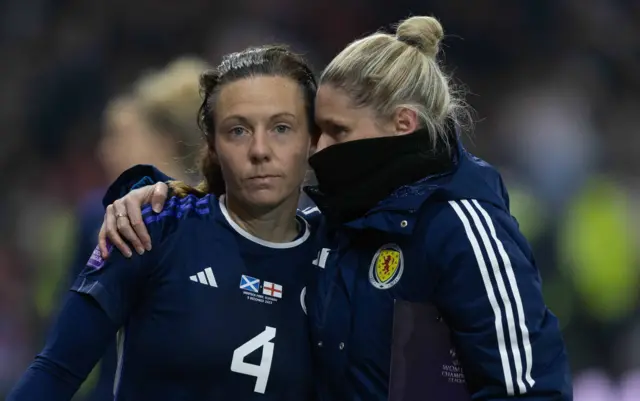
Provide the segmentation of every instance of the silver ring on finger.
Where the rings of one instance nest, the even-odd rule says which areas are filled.
[[[115,216],[117,218],[124,218],[122,217],[126,218],[127,216],[127,214],[125,213],[116,213]]]

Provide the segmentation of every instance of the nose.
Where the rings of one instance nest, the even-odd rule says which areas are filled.
[[[315,152],[318,152],[334,144],[335,144],[335,140],[329,135],[323,132],[324,133],[321,133],[315,145]]]
[[[262,162],[270,159],[272,151],[270,142],[268,134],[265,129],[258,129],[253,132],[249,149],[249,155],[250,159],[254,162]]]

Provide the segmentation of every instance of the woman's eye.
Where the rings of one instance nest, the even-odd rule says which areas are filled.
[[[230,130],[230,133],[235,136],[239,136],[244,135],[247,131],[245,128],[241,127],[235,127]]]
[[[342,126],[335,125],[331,128],[330,133],[331,131],[332,135],[337,136],[347,133],[347,128]]]
[[[276,125],[275,130],[276,133],[282,134],[287,133],[290,129],[290,127],[286,125],[282,124],[278,124],[280,125]]]

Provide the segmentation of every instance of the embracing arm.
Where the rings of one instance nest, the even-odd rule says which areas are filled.
[[[123,197],[133,190],[146,186],[150,186],[156,183],[161,182],[172,181],[173,179],[152,165],[144,165],[140,164],[132,167],[124,171],[108,188],[102,200],[104,208],[111,204],[118,199]]]
[[[544,401],[569,401],[573,399],[568,359],[557,319],[545,305],[541,290],[541,281],[528,245],[509,214],[491,205],[472,200],[449,201],[432,217],[428,234],[430,259],[436,262],[440,278],[436,292],[436,304],[452,330],[453,342],[457,349],[473,401],[498,401],[517,400]]]
[[[87,295],[74,292],[70,292],[54,326],[48,336],[44,349],[38,354],[33,362],[9,395],[6,401],[65,401],[70,400],[96,364],[103,355],[106,349],[113,339],[118,328],[93,298]]]
[[[102,258],[108,258],[110,250],[107,244],[107,240],[127,257],[131,257],[132,253],[129,243],[140,255],[152,248],[150,236],[143,222],[141,210],[143,205],[151,203],[153,209],[157,214],[161,211],[168,195],[168,186],[164,183],[173,179],[152,166],[146,165],[137,165],[125,171],[111,184],[103,198],[103,204],[106,209],[104,220],[99,233],[98,243]]]

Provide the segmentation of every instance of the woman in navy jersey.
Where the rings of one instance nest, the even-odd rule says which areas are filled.
[[[316,251],[308,223],[296,211],[314,129],[313,116],[316,81],[305,61],[282,46],[252,48],[226,56],[217,69],[205,73],[200,80],[204,99],[198,116],[207,142],[202,168],[205,181],[196,188],[175,184],[182,196],[170,197],[159,214],[146,207],[143,219],[155,246],[150,251],[127,258],[117,253],[105,261],[97,248],[82,273],[78,276],[44,347],[7,399],[11,400],[69,401],[117,333],[118,339],[118,362],[114,390],[114,400],[178,400],[182,401],[249,400],[310,400],[312,395],[309,337],[302,297],[313,268],[308,257]]]
[[[509,198],[499,173],[492,166],[468,153],[461,144],[458,129],[465,124],[466,108],[436,59],[443,31],[439,22],[432,17],[414,17],[400,23],[395,34],[376,33],[349,44],[323,71],[316,99],[316,121],[322,131],[310,161],[319,185],[305,189],[324,216],[317,229],[320,248],[312,257],[318,276],[306,294],[317,382],[317,399],[330,401],[383,400],[447,400],[504,401],[508,400],[567,401],[573,399],[566,352],[556,317],[545,306],[538,272],[532,253],[509,210]],[[141,203],[157,202],[168,187],[161,183],[132,192],[109,209],[101,233],[122,247],[121,233],[128,240],[147,242],[139,211]],[[407,326],[396,337],[397,316],[410,316]]]

